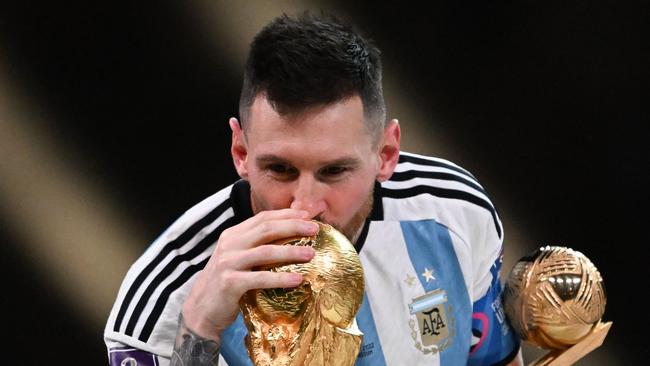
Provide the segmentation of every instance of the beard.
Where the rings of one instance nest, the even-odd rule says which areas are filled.
[[[344,235],[355,245],[362,228],[367,218],[371,213],[373,205],[373,190],[371,190],[368,196],[360,208],[347,223],[338,223],[335,221],[330,222],[319,216],[314,219],[323,222],[332,226]]]
[[[335,219],[327,219],[320,215],[313,218],[313,219],[330,225],[339,231],[344,235],[355,245],[362,228],[366,220],[371,213],[374,201],[374,183],[366,199],[361,206],[348,222],[340,222]],[[251,202],[253,213],[256,214],[262,211],[273,210],[273,208],[269,207],[263,200],[259,199],[251,187]]]

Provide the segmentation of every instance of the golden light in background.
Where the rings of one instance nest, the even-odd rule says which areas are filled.
[[[306,10],[315,11],[322,10],[336,12],[337,8],[327,1],[254,1],[236,2],[203,0],[198,2],[192,2],[198,32],[210,34],[215,40],[214,47],[225,49],[224,55],[229,58],[232,73],[242,74],[249,45],[257,32],[270,21],[283,13],[294,15]],[[459,151],[455,151],[454,143],[430,126],[435,126],[435,117],[426,114],[422,107],[413,103],[418,91],[408,87],[409,83],[399,74],[400,68],[383,60],[384,72],[383,78],[384,92],[389,111],[388,118],[398,118],[402,129],[402,147],[405,151],[434,156],[448,157],[452,160],[461,155]],[[524,235],[520,235],[518,229],[522,225],[508,221],[509,208],[507,202],[501,202],[497,203],[504,225],[507,238],[504,269],[510,269],[518,259],[530,250],[539,246]],[[498,193],[498,182],[489,182],[483,179],[482,183],[488,186],[491,192]],[[237,113],[236,106],[233,106],[233,116]],[[223,124],[227,120],[228,116],[224,116]]]
[[[142,246],[154,238],[143,237],[122,207],[109,196],[84,172],[83,161],[65,148],[65,142],[55,140],[42,127],[47,116],[25,97],[20,97],[16,82],[7,78],[0,59],[0,213],[6,216],[14,231],[22,237],[27,249],[23,250],[47,279],[70,299],[70,304],[83,313],[95,327],[102,330],[120,283],[129,266],[140,253]],[[222,56],[230,60],[231,68],[225,72],[242,73],[248,46],[255,33],[269,21],[282,13],[296,14],[305,10],[336,10],[335,6],[325,1],[219,1],[203,0],[186,4],[194,7],[193,18],[199,31],[215,37],[215,47],[223,49]],[[421,107],[412,103],[412,93],[401,77],[398,66],[384,62],[384,90],[391,118],[399,118],[403,133],[402,148],[407,151],[452,158],[460,156],[450,141],[435,130],[435,117],[426,114]],[[497,204],[505,229],[506,254],[502,272],[507,273],[517,259],[541,243],[532,242],[525,223],[507,202],[500,200]],[[606,343],[589,358],[590,365],[604,365],[614,363],[605,351]],[[507,192],[499,192],[499,182],[482,179],[494,196],[507,197]],[[215,123],[226,123],[228,116],[223,116],[223,120]],[[237,106],[233,106],[233,115],[237,114]]]
[[[70,300],[69,305],[87,318],[94,327],[103,328],[121,280],[130,264],[140,254],[138,248],[148,241],[127,219],[128,214],[96,185],[84,170],[83,161],[65,148],[65,143],[54,139],[43,126],[48,116],[27,98],[20,95],[18,84],[7,77],[0,59],[0,211],[21,241],[20,253],[24,255],[43,278]]]
[[[110,198],[83,172],[83,162],[70,151],[65,151],[63,143],[52,139],[37,121],[48,117],[36,115],[33,104],[17,98],[14,90],[0,89],[0,142],[3,161],[0,167],[0,206],[7,212],[12,224],[30,244],[30,257],[52,276],[52,280],[89,315],[95,324],[103,324],[113,301],[121,280],[143,244],[152,241],[125,224],[126,211]],[[224,49],[223,56],[229,59],[232,73],[242,73],[249,44],[256,33],[268,22],[282,13],[296,14],[306,10],[337,10],[332,5],[322,1],[255,1],[235,2],[206,0],[189,3],[194,6],[194,17],[198,30],[215,38],[215,46]],[[403,133],[403,150],[439,156],[456,156],[447,139],[428,127],[432,125],[431,116],[422,115],[422,109],[412,105],[397,66],[384,63],[384,91],[393,117],[399,118]],[[505,268],[510,266],[534,244],[529,243],[527,248],[516,229],[504,219],[508,241]],[[10,80],[3,80],[0,68],[0,86],[17,85]]]
[[[274,18],[284,13],[295,15],[308,10],[314,12],[322,10],[337,13],[337,7],[326,1],[251,1],[237,2],[204,0],[190,3],[195,6],[194,15],[198,32],[207,33],[213,36],[215,40],[215,47],[225,50],[224,55],[228,57],[233,73],[242,74],[249,45],[257,32]],[[397,113],[387,117],[392,118],[398,118],[405,132],[402,136],[404,146],[407,150],[424,154],[439,155],[444,151],[446,156],[454,156],[452,147],[443,136],[422,127],[431,125],[432,117],[424,115],[421,107],[410,104],[410,93],[416,93],[399,80],[405,80],[393,71],[400,69],[395,65],[391,65],[383,61],[385,71],[383,76],[384,92],[391,111]]]

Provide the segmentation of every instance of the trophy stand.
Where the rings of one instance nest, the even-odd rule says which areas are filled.
[[[612,325],[612,322],[601,323],[597,324],[591,332],[584,339],[567,349],[563,350],[558,350],[552,351],[543,356],[530,364],[529,366],[565,366],[572,365],[579,360],[595,349],[601,346]]]

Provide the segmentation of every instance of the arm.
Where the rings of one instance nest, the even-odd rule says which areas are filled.
[[[501,260],[499,257],[493,264],[490,271],[491,275],[491,283],[486,293],[473,304],[472,325],[473,340],[470,352],[470,359],[468,365],[484,365],[493,364],[522,365],[521,358],[520,341],[516,334],[507,321],[501,300],[501,284],[499,278]]]
[[[183,319],[182,314],[179,318],[179,326],[170,364],[172,366],[198,365],[203,366],[214,366],[218,365],[219,351],[219,345],[213,340],[201,337],[188,328]]]
[[[239,300],[247,290],[261,288],[288,288],[298,286],[302,281],[302,276],[298,274],[263,271],[252,271],[258,266],[277,263],[296,263],[310,261],[314,254],[313,248],[307,247],[285,246],[268,244],[282,238],[297,236],[314,235],[318,230],[318,225],[308,220],[307,212],[291,209],[262,212],[243,222],[224,231],[219,238],[216,248],[205,267],[198,275],[183,306],[172,357],[172,365],[216,365],[222,333],[236,318],[239,311]]]
[[[160,365],[161,360],[157,355],[138,349],[124,345],[119,345],[115,344],[114,346],[108,349],[109,357],[109,366],[116,366],[129,365],[136,364],[142,366],[155,366]]]
[[[491,218],[487,218],[482,245],[477,246],[475,263],[479,276],[475,292],[482,295],[473,303],[472,325],[473,341],[468,365],[484,365],[495,364],[520,365],[520,339],[510,325],[506,316],[502,301],[502,293],[501,272],[503,261],[503,241],[494,228]]]

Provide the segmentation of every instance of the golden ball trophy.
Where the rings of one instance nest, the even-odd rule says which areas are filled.
[[[605,311],[606,298],[601,275],[589,259],[581,253],[566,247],[546,246],[520,259],[514,266],[507,279],[503,293],[503,298],[506,314],[512,326],[521,339],[537,347],[550,350],[547,354],[532,363],[531,366],[561,366],[573,364],[602,344],[612,324],[600,321]]]
[[[249,334],[245,339],[249,355],[255,366],[314,366],[318,365],[351,366],[355,363],[362,341],[362,334],[356,325],[355,318],[363,300],[364,288],[364,276],[359,257],[354,247],[344,235],[329,225],[318,222],[320,231],[314,236],[290,238],[277,242],[286,245],[310,246],[315,249],[315,257],[308,263],[259,268],[259,270],[300,273],[304,279],[302,285],[292,289],[258,289],[249,291],[241,298],[240,305]]]

